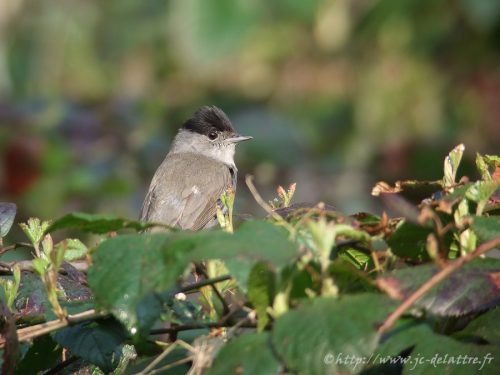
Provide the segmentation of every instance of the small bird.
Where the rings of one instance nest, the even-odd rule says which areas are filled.
[[[186,121],[180,129],[174,139],[170,150],[153,177],[142,207],[140,220],[163,223],[173,227],[178,227],[195,231],[214,226],[217,222],[217,207],[221,205],[220,196],[229,189],[236,190],[237,176],[237,169],[235,165],[234,158],[236,144],[253,138],[249,136],[242,136],[236,132],[226,114],[220,109],[214,106],[204,106],[194,113],[193,117]]]

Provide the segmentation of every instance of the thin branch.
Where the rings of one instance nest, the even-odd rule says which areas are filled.
[[[293,235],[295,234],[295,228],[290,225],[285,219],[275,212],[271,206],[266,202],[264,200],[259,193],[253,183],[253,176],[247,175],[245,180],[248,187],[256,202],[273,218],[282,225]]]
[[[240,322],[232,323],[222,321],[218,321],[220,322],[197,323],[181,325],[170,327],[154,329],[150,330],[150,335],[155,335],[170,334],[179,332],[184,331],[200,329],[216,328],[231,327],[236,326],[243,328],[257,328],[257,325],[254,323],[249,323],[241,324]],[[245,317],[244,320],[248,320]]]
[[[98,312],[93,309],[78,314],[70,315],[64,319],[62,319],[46,322],[17,330],[18,340],[21,342],[29,341],[35,338],[60,329],[69,326],[77,324],[86,321],[104,317],[108,315],[108,313],[102,311]],[[5,344],[5,340],[0,337],[0,348],[3,348]]]
[[[199,282],[189,284],[179,288],[176,292],[179,293],[184,293],[201,288],[202,287],[211,285],[232,279],[232,275],[223,275],[214,278],[203,280]]]
[[[411,295],[394,311],[389,315],[383,324],[379,327],[378,332],[382,333],[390,329],[399,318],[419,299],[435,286],[455,271],[457,270],[474,259],[500,245],[500,237],[484,243],[478,247],[472,252],[454,261],[449,263],[419,288]]]

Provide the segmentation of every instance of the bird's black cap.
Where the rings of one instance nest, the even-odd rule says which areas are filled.
[[[235,131],[228,117],[222,110],[215,106],[203,106],[195,112],[192,118],[191,118],[184,123],[182,128],[197,133],[207,135],[214,130],[222,132],[235,132]]]

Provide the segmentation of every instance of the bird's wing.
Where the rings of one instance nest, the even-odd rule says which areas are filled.
[[[179,225],[183,228],[188,228],[195,231],[204,228],[209,222],[213,220],[216,215],[217,209],[217,203],[224,191],[232,185],[232,177],[227,166],[217,162],[210,161],[203,166],[203,172],[214,177],[210,180],[194,178],[187,182],[186,186],[191,186],[190,190],[186,189],[184,201],[185,205],[183,212],[179,220]]]
[[[171,226],[178,226],[185,229],[199,230],[206,226],[215,216],[217,201],[226,188],[232,185],[231,174],[228,168],[223,164],[207,158],[200,158],[192,154],[176,154],[168,156],[155,174],[144,202],[141,213],[141,220],[157,222],[161,222]],[[213,176],[212,180],[203,177],[203,175]]]

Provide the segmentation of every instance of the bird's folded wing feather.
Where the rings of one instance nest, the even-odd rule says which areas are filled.
[[[168,225],[175,226],[177,225],[184,229],[199,230],[206,226],[216,215],[217,201],[226,188],[232,184],[230,171],[225,165],[207,158],[200,158],[192,154],[175,154],[167,157],[153,178],[150,188],[144,202],[141,214],[141,220],[162,222]],[[210,179],[206,178],[207,175],[213,177]]]
[[[207,166],[207,168],[213,168],[216,170],[207,171],[213,178],[209,181],[205,181],[205,183],[201,183],[195,177],[192,181],[188,181],[187,186],[192,186],[188,196],[184,199],[185,205],[184,211],[179,221],[179,225],[183,228],[188,228],[192,230],[198,230],[203,228],[216,216],[217,208],[217,202],[223,193],[231,184],[231,176],[228,168],[224,165],[220,163],[214,163],[212,167]]]

